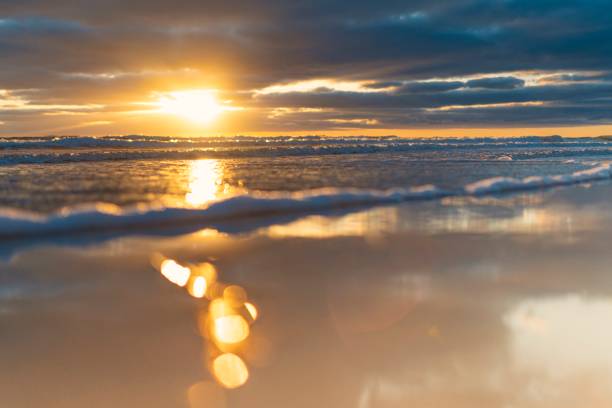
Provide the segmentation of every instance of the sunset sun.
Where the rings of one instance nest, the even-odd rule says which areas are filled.
[[[188,90],[186,91],[178,91],[166,93],[160,96],[157,102],[160,112],[178,116],[199,124],[206,124],[215,120],[225,109],[218,101],[214,90]]]

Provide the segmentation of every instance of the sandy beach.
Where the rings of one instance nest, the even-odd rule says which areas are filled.
[[[609,329],[612,288],[610,243],[612,228],[609,181],[535,192],[480,198],[460,198],[304,216],[286,222],[262,219],[242,232],[232,223],[181,234],[159,231],[68,242],[21,242],[8,246],[1,263],[0,356],[7,368],[0,377],[0,392],[6,406],[119,407],[268,407],[272,406],[319,407],[481,406],[496,407],[603,407],[612,403],[610,362],[606,355],[612,336]],[[213,264],[220,283],[242,287],[258,314],[244,340],[227,348],[245,363],[214,370],[213,361],[223,350],[202,332],[201,322],[210,312],[211,301],[169,281],[151,262],[160,254],[183,265]],[[245,382],[239,389],[218,386],[224,375]]]

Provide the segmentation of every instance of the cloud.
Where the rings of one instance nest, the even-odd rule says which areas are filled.
[[[271,124],[265,113],[257,120],[255,114],[276,108],[289,108],[298,111],[290,125],[280,116],[273,125],[279,129],[313,125],[311,113],[299,108],[332,110],[339,121],[366,118],[366,122],[409,127],[416,123],[487,124],[509,123],[511,116],[523,123],[568,123],[575,119],[562,117],[559,111],[578,112],[582,124],[608,122],[610,82],[612,78],[612,18],[607,0],[525,1],[442,0],[437,2],[384,0],[374,3],[364,0],[263,1],[255,3],[245,0],[181,0],[171,3],[159,0],[105,1],[84,0],[78,8],[69,0],[7,0],[0,5],[0,88],[23,93],[25,99],[37,105],[75,105],[94,104],[117,110],[149,98],[152,93],[183,89],[219,88],[227,97],[252,110],[242,113],[249,130],[263,131]],[[448,106],[475,106],[546,101],[547,107],[482,108],[479,112],[462,109],[435,114],[428,110]],[[297,93],[287,89],[261,96],[261,90],[295,84],[321,84]],[[6,129],[18,118],[6,110],[0,113]],[[344,117],[362,109],[372,110],[372,114],[348,119]],[[321,131],[335,124],[330,117],[320,122]],[[111,119],[121,134],[121,120]],[[532,80],[535,72],[541,82]]]
[[[444,92],[461,88],[465,86],[465,83],[460,81],[432,81],[428,82],[414,82],[406,84],[399,90],[401,91],[423,93],[427,93]]]
[[[489,78],[474,79],[466,82],[465,86],[469,88],[501,89],[513,89],[518,88],[524,86],[525,81],[521,79],[513,77],[487,77]]]

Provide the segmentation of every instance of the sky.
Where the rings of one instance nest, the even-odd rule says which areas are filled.
[[[612,134],[612,3],[608,0],[374,0],[223,0],[121,0],[1,0],[0,5],[0,136],[63,134],[99,135],[138,134],[186,136],[303,134],[433,136],[499,136],[549,134],[584,136]]]

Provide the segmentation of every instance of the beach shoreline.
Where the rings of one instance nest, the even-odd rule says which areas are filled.
[[[0,355],[12,369],[0,378],[2,397],[9,406],[43,405],[46,400],[62,401],[62,406],[189,407],[191,397],[204,393],[214,407],[236,406],[267,407],[292,398],[296,406],[353,407],[364,401],[384,408],[407,404],[450,404],[466,408],[489,400],[489,406],[572,407],[574,395],[582,395],[587,405],[608,397],[606,360],[597,355],[612,337],[598,320],[581,319],[584,313],[597,316],[611,309],[612,281],[609,277],[610,256],[607,243],[612,236],[609,196],[612,185],[607,181],[499,197],[458,197],[442,200],[377,207],[339,214],[316,214],[289,220],[276,220],[245,231],[211,227],[185,234],[116,236],[96,242],[50,242],[18,248],[0,263],[2,286],[0,317],[6,330],[1,342]],[[245,385],[235,390],[223,390],[211,372],[209,346],[197,331],[198,317],[208,303],[166,280],[150,263],[156,253],[186,265],[212,262],[223,281],[243,287],[260,314],[247,340],[233,351],[245,361],[249,374]],[[597,395],[582,394],[582,377],[597,378]],[[531,384],[557,393],[536,397],[527,391]],[[38,393],[21,393],[35,383]],[[578,344],[570,357],[562,351]],[[493,370],[498,382],[489,380]]]

